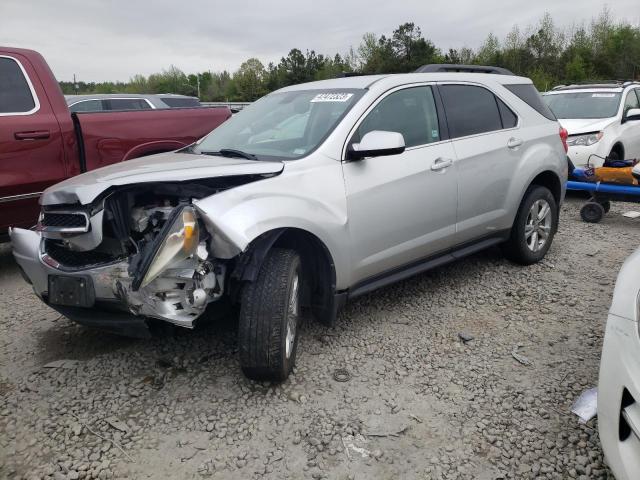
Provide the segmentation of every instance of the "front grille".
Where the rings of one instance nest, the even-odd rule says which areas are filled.
[[[106,253],[93,250],[84,252],[78,251],[73,251],[54,241],[49,240],[45,240],[44,250],[50,257],[61,265],[75,268],[80,267],[99,264],[109,263],[118,259],[116,256]]]
[[[84,213],[66,212],[43,212],[41,224],[44,229],[50,228],[63,230],[68,229],[83,229],[86,231],[88,228],[88,221],[87,217]]]

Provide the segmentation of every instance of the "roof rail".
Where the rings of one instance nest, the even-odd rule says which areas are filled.
[[[481,73],[507,75],[514,75],[514,73],[505,68],[492,66],[473,65],[451,64],[430,64],[419,67],[416,71],[416,73],[454,72]]]

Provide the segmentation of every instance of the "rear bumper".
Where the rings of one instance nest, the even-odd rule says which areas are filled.
[[[608,318],[602,354],[598,393],[598,425],[600,438],[606,459],[617,480],[634,480],[640,478],[640,437],[638,433],[640,426],[640,418],[627,415],[636,408],[627,409],[628,406],[640,403],[640,340],[637,322],[610,314]],[[629,427],[636,427],[636,433]],[[632,422],[630,426],[625,416]]]

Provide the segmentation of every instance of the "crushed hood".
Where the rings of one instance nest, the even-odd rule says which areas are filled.
[[[607,127],[613,122],[615,121],[615,118],[603,118],[601,119],[560,119],[558,120],[561,126],[567,130],[569,135],[575,135],[585,133],[601,131]]]
[[[276,161],[260,161],[205,155],[171,152],[144,157],[115,164],[82,174],[59,183],[45,190],[40,199],[41,205],[68,204],[78,203],[88,204],[110,187],[153,182],[177,182],[218,177],[249,175],[276,175],[284,169],[284,163]]]

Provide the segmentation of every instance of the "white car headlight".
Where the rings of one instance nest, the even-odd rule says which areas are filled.
[[[590,146],[598,142],[603,136],[603,132],[601,131],[599,132],[581,135],[569,136],[566,142],[568,146]]]
[[[157,251],[141,283],[141,287],[146,286],[158,277],[164,270],[185,260],[196,253],[199,242],[199,228],[195,210],[190,207],[184,207],[175,219]]]

